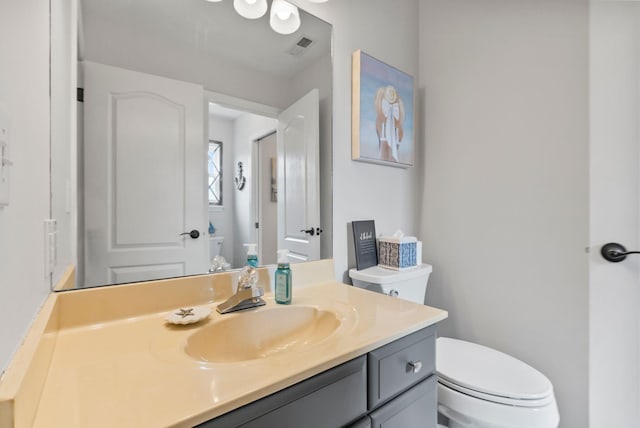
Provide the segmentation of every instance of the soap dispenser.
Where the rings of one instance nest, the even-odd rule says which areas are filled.
[[[292,274],[290,269],[288,256],[289,250],[283,249],[278,251],[278,264],[275,273],[275,301],[279,304],[290,304],[292,299]]]
[[[250,244],[243,244],[247,249],[247,258],[246,265],[256,268],[258,267],[258,258],[256,249],[257,245],[258,244],[252,243],[248,243]]]

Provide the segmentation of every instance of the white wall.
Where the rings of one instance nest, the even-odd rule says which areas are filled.
[[[640,3],[625,1],[592,1],[590,11],[590,104],[591,108],[590,179],[590,306],[589,387],[590,399],[589,414],[591,427],[636,427],[640,418],[639,369],[640,359],[639,346],[640,260],[636,255],[621,263],[608,263],[599,255],[600,247],[608,242],[619,242],[631,250],[640,249],[640,164],[639,139],[640,103]]]
[[[222,183],[223,207],[211,207],[209,210],[209,219],[216,229],[215,235],[224,237],[221,255],[229,262],[233,261],[235,236],[234,223],[234,204],[235,188],[233,180],[234,164],[234,145],[233,124],[232,120],[214,116],[209,114],[209,139],[223,142],[222,163],[223,179]]]
[[[51,124],[51,191],[56,197],[51,198],[51,218],[57,221],[57,231],[56,241],[57,247],[56,264],[52,277],[53,283],[57,283],[66,270],[74,266],[77,258],[76,239],[77,221],[75,200],[77,183],[76,176],[76,114],[77,104],[76,100],[77,28],[77,4],[73,1],[51,3],[51,96],[52,113]]]
[[[252,184],[252,156],[253,142],[276,130],[278,120],[250,113],[246,113],[234,120],[233,124],[234,136],[233,163],[231,174],[226,176],[232,181],[237,175],[237,162],[243,162],[243,174],[246,178],[246,185],[241,192],[234,187],[234,229],[236,233],[236,244],[234,248],[234,257],[231,266],[243,266],[246,262],[246,248],[241,245],[247,243],[255,243],[254,214],[251,209],[253,193]]]
[[[355,265],[354,255],[349,251],[348,242],[352,233],[350,224],[352,220],[375,219],[377,232],[391,233],[399,228],[410,234],[417,234],[422,184],[421,180],[420,147],[421,136],[417,134],[418,150],[416,168],[404,169],[351,161],[351,54],[359,49],[414,76],[417,84],[418,68],[418,0],[389,1],[385,0],[364,0],[332,1],[321,4],[315,4],[302,0],[291,1],[334,26],[333,53],[333,246],[333,257],[335,261],[336,275],[339,280],[349,281],[347,269]]]
[[[478,342],[514,355],[545,373],[554,384],[563,428],[588,427],[588,257],[584,250],[588,243],[588,9],[587,1],[506,1],[500,0],[466,1],[430,0],[420,2],[420,77],[425,170],[421,236],[424,240],[424,259],[435,265],[426,299],[429,304],[449,310],[449,318],[440,326],[440,334]]]
[[[49,216],[49,15],[48,2],[39,0],[3,0],[0,4],[0,91],[0,101],[10,118],[11,146],[11,159],[14,163],[10,170],[11,189],[10,206],[0,209],[0,371],[4,371],[11,357],[19,345],[34,316],[49,292],[49,280],[45,277],[43,261],[44,255],[43,220]]]

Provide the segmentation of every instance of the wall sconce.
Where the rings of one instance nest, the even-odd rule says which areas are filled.
[[[241,191],[244,189],[246,182],[246,178],[243,174],[243,164],[242,162],[238,162],[237,167],[238,165],[238,170],[237,175],[234,179],[236,186],[239,191]]]

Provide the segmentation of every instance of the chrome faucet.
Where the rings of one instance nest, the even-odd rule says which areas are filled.
[[[267,303],[260,297],[264,295],[263,287],[257,287],[257,272],[255,268],[250,266],[246,266],[241,273],[238,283],[236,293],[224,302],[218,305],[216,309],[218,313],[223,314],[261,306]]]

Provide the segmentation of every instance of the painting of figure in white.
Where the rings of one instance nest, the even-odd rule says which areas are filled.
[[[376,117],[376,129],[379,141],[379,156],[381,160],[398,162],[398,150],[403,138],[403,125],[405,113],[402,99],[398,95],[396,89],[391,85],[378,89],[375,99]]]
[[[364,53],[357,51],[353,55],[352,159],[401,167],[413,166],[414,150],[414,137],[413,114],[414,105],[413,86],[413,77]]]

